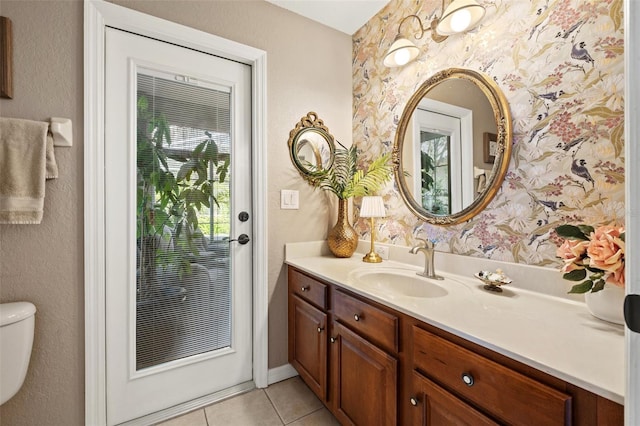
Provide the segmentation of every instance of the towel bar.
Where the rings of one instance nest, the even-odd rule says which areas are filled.
[[[61,147],[71,147],[73,144],[72,123],[71,119],[66,118],[52,117],[50,120],[50,130],[53,136],[54,146]]]

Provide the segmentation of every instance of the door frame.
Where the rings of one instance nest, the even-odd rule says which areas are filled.
[[[105,30],[107,26],[154,38],[246,64],[252,66],[252,185],[253,189],[252,202],[254,219],[253,230],[253,381],[260,388],[268,386],[268,332],[267,195],[265,183],[267,179],[266,52],[201,31],[100,0],[85,0],[84,7],[84,214],[85,366],[85,424],[106,425],[106,313],[105,306],[106,294],[104,190],[104,72]]]
[[[640,83],[634,78],[640,71],[640,30],[636,25],[640,19],[640,2],[632,1],[624,1],[624,50],[625,68],[624,72],[625,90],[625,155],[627,167],[625,167],[625,190],[626,244],[626,294],[640,294],[640,185],[637,181],[640,177],[640,170],[636,166],[640,164],[640,149],[637,142],[640,137],[640,126],[638,122],[640,108],[638,95],[640,87]],[[626,365],[625,424],[637,424],[640,418],[640,333],[635,333],[625,326]]]

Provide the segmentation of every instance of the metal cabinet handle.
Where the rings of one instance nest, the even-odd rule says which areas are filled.
[[[324,327],[322,327],[318,326],[317,328],[317,332],[320,333],[324,330]]]
[[[330,336],[330,341],[331,343],[335,343],[336,342],[336,338],[332,336],[331,338]]]
[[[304,292],[308,291],[310,287],[308,286],[303,286],[302,288],[301,286],[301,291]]]
[[[474,380],[473,376],[469,373],[465,373],[467,372],[463,373],[461,377],[463,381],[466,385],[470,387],[473,386],[474,382]]]
[[[362,319],[361,315],[357,314],[354,314],[354,320],[356,321],[360,321],[361,317]]]
[[[411,397],[410,400],[410,402],[412,406],[416,406],[418,405],[418,401],[417,398],[413,397]]]

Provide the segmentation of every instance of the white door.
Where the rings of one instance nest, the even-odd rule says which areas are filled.
[[[106,316],[107,424],[117,424],[252,380],[251,171],[251,70],[249,66],[167,43],[109,28],[106,32],[105,82]]]
[[[414,140],[420,141],[419,146],[420,148],[414,157],[415,165],[415,170],[423,170],[426,165],[422,164],[424,154],[431,159],[427,168],[432,167],[428,172],[433,180],[433,184],[428,191],[423,186],[422,173],[416,173],[414,182],[416,194],[421,194],[422,205],[434,214],[448,214],[459,212],[462,208],[462,184],[461,180],[462,170],[461,164],[462,160],[460,146],[461,134],[460,119],[439,113],[418,108],[414,115]]]
[[[425,206],[437,214],[457,213],[472,203],[475,197],[474,189],[473,164],[473,114],[471,110],[431,99],[423,99],[414,115],[414,138],[423,142],[425,137],[430,138],[432,144],[438,140],[438,135],[448,140],[447,149],[441,153],[446,155],[446,164],[450,171],[446,176],[448,196],[443,198],[448,200],[447,212],[439,212],[430,206]],[[421,154],[414,156],[416,171],[421,169]],[[417,194],[422,187],[422,177],[418,175],[415,183]],[[423,200],[423,204],[429,200]],[[438,185],[442,186],[442,182]]]

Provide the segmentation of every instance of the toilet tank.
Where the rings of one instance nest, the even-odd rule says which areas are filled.
[[[23,384],[29,364],[33,340],[36,308],[32,303],[24,302],[0,303],[0,406],[16,394]]]

